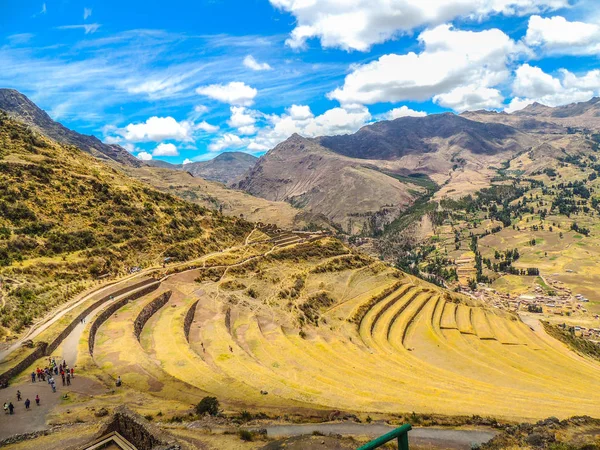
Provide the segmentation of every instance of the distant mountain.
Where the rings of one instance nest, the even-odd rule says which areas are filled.
[[[220,182],[225,184],[229,184],[237,180],[256,164],[258,158],[252,155],[242,152],[225,152],[208,161],[196,162],[185,164],[172,164],[158,160],[147,161],[149,166],[185,171],[196,177],[202,178],[207,180]]]
[[[524,131],[541,133],[545,134],[549,133],[558,134],[566,132],[567,128],[592,131],[596,133],[600,132],[600,97],[595,97],[588,101],[553,107],[547,106],[537,102],[533,103],[522,109],[511,114],[482,111],[466,112],[460,115],[465,118],[489,123],[491,122],[509,125]]]
[[[409,117],[375,123],[364,127],[355,134],[308,139],[295,135],[268,152],[235,186],[250,193],[271,200],[283,200],[314,214],[323,214],[346,231],[353,233],[376,232],[429,192],[437,191],[436,195],[464,196],[487,186],[504,161],[533,146],[536,142],[531,136],[509,125],[473,121],[453,114],[440,114],[419,118]]]
[[[32,127],[46,136],[62,144],[73,145],[90,154],[100,159],[111,160],[134,167],[140,167],[145,164],[133,156],[125,149],[117,145],[105,144],[95,137],[80,134],[65,127],[53,119],[24,95],[14,89],[0,89],[0,110],[3,110],[11,116]]]
[[[505,141],[514,137],[518,132],[513,128],[505,125],[476,122],[450,113],[422,117],[404,117],[389,121],[383,121],[364,127],[354,134],[322,137],[319,140],[321,144],[337,153],[355,158],[393,160],[411,154],[419,154],[435,152],[440,144],[435,140],[450,140],[458,144],[464,149],[476,154],[495,154],[506,150]]]
[[[260,158],[257,164],[234,186],[251,194],[273,201],[285,201],[311,214],[325,216],[344,230],[351,233],[371,232],[392,220],[425,191],[421,186],[408,182],[404,182],[384,173],[370,161],[359,160],[340,155],[320,145],[318,139],[308,139],[295,134],[277,146],[266,155]]]

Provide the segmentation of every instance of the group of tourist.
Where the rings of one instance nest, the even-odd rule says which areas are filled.
[[[31,383],[42,382],[47,382],[50,386],[53,392],[56,392],[56,383],[54,377],[60,374],[63,386],[70,386],[72,381],[75,377],[74,368],[68,366],[65,360],[61,363],[57,364],[54,357],[50,357],[48,360],[48,365],[43,368],[38,367],[36,370],[31,373]],[[4,413],[10,415],[14,414],[15,406],[11,401],[7,400],[4,404]],[[30,399],[26,398],[24,402],[25,409],[29,410],[31,403]],[[19,389],[17,391],[17,402],[22,402],[22,395]],[[37,406],[40,406],[40,399],[39,394],[36,394],[35,401]]]
[[[75,378],[74,367],[69,368],[65,360],[57,366],[55,358],[50,357],[48,366],[42,369],[38,368],[31,373],[31,382],[34,383],[37,381],[48,381],[54,392],[56,392],[54,379],[53,375],[61,375],[62,383],[63,386],[67,386],[71,385],[71,381]]]
[[[4,410],[5,414],[13,415],[15,407],[12,402],[11,402],[7,400],[4,404]],[[31,402],[29,398],[27,398],[24,403],[26,411],[27,410],[29,410]],[[20,391],[18,389],[17,394],[17,402],[20,402],[22,400],[22,396]],[[37,406],[40,406],[40,399],[39,395],[36,394],[35,401]]]

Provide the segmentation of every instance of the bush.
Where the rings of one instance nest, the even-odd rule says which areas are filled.
[[[197,414],[202,415],[208,414],[212,416],[215,416],[219,414],[219,402],[216,397],[206,396],[208,397],[204,397],[196,407]]]
[[[240,430],[239,433],[240,439],[244,441],[249,442],[253,440],[253,436],[251,432],[247,430]]]

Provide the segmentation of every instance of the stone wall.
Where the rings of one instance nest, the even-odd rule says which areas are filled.
[[[51,355],[62,342],[84,318],[112,297],[117,297],[125,294],[131,291],[156,282],[154,279],[147,279],[130,286],[125,287],[100,298],[81,313],[64,329],[52,343],[40,342],[37,343],[37,348],[20,362],[0,375],[0,388],[5,387],[11,379],[26,369],[38,359]],[[158,288],[158,283],[154,286],[150,286],[150,289],[144,289],[142,294],[134,297],[130,296],[126,299],[132,300],[148,293]]]
[[[95,338],[98,328],[116,311],[124,306],[130,301],[137,299],[146,295],[155,290],[159,287],[159,284],[157,283],[132,294],[112,304],[99,314],[94,321],[90,329],[88,344],[89,352],[93,356],[95,342]]]
[[[188,310],[185,317],[184,322],[184,331],[186,339],[189,343],[189,335],[191,327],[192,324],[194,319],[196,310],[199,300],[195,301]]]
[[[167,291],[152,301],[144,307],[135,320],[134,325],[134,331],[137,339],[139,342],[142,331],[145,325],[150,318],[160,309],[168,302],[172,294],[172,291]]]
[[[160,429],[145,419],[124,406],[121,406],[116,409],[112,418],[102,431],[97,435],[100,437],[113,432],[117,432],[126,439],[139,450],[176,450],[181,448],[175,438]]]
[[[112,298],[118,297],[126,293],[155,282],[157,280],[151,279],[147,279],[130,286],[120,289],[101,298],[88,307],[73,320],[60,334],[53,342],[48,345],[46,352],[46,356],[51,355],[62,342],[73,330],[81,321],[84,318],[100,306]]]
[[[10,369],[6,371],[0,375],[0,387],[4,387],[8,385],[9,380],[16,376],[22,372],[30,366],[37,360],[45,356],[47,349],[47,343],[43,342],[38,342],[35,350],[16,365]]]

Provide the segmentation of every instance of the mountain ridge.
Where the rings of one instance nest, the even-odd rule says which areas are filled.
[[[0,89],[0,110],[4,111],[9,115],[32,127],[49,138],[66,145],[73,145],[90,154],[100,159],[116,161],[123,164],[139,168],[145,164],[119,145],[104,143],[94,136],[81,134],[70,129],[55,121],[25,95],[13,89]]]

